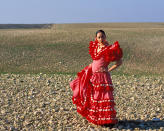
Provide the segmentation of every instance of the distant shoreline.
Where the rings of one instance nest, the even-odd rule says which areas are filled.
[[[82,24],[80,25],[90,24],[94,25],[95,24],[100,24],[100,25],[104,24],[102,25],[107,24],[118,25],[118,23],[120,27],[120,23],[124,28],[124,26],[128,27],[127,26],[131,27],[136,26],[136,24],[142,25],[146,25],[144,24],[148,25],[150,24],[152,28],[152,24],[156,24],[155,25],[157,24],[162,25],[160,24],[164,25],[164,22],[108,22],[98,23],[94,22],[96,23],[53,23],[37,24],[0,24],[0,29],[33,29],[50,28],[54,25],[78,25]]]
[[[50,27],[54,24],[0,24],[0,29],[29,29],[34,28],[32,29],[36,28],[40,29],[41,28],[52,28]]]

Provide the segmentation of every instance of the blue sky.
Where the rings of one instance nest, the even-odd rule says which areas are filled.
[[[108,22],[164,22],[164,0],[0,0],[0,24],[31,24],[54,23],[87,23]]]

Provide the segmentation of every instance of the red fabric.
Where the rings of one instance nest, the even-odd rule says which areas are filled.
[[[122,49],[121,49],[119,44],[117,40],[115,43],[107,48],[107,50],[105,50],[105,57],[106,61],[107,61],[111,62],[116,61],[122,58],[123,54]]]
[[[114,44],[110,45],[106,44],[104,45],[106,46],[101,49],[105,51],[100,52],[102,53],[97,53],[98,41],[90,41],[89,46],[89,54],[90,54],[92,59],[95,60],[99,59],[103,55],[105,56],[105,60],[108,62],[115,61],[121,59],[123,55],[122,49],[121,49],[118,41],[117,40]]]
[[[118,122],[116,115],[117,113],[114,108],[115,104],[113,94],[114,89],[113,86],[110,74],[109,72],[97,72],[101,67],[108,68],[108,64],[112,61],[115,61],[121,59],[123,54],[118,42],[117,40],[113,45],[111,45],[105,44],[105,48],[104,46],[98,54],[97,51],[97,41],[91,41],[89,47],[89,53],[93,60],[93,64],[92,62],[91,66],[87,66],[79,72],[77,74],[77,78],[70,82],[70,86],[73,92],[73,94],[72,98],[73,104],[76,104],[77,110],[77,112],[87,119],[90,122],[97,125],[110,124],[114,124]]]
[[[84,103],[84,98],[85,100],[87,96],[86,93],[88,86],[90,78],[92,74],[92,71],[91,66],[87,66],[79,72],[77,74],[77,78],[70,82],[70,86],[73,92],[73,96],[74,102],[75,103],[82,105],[80,104]],[[76,102],[75,100],[76,98]]]

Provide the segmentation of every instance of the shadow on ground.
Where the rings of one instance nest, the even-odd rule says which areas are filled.
[[[162,120],[155,121],[151,120],[146,121],[140,120],[120,120],[116,126],[115,128],[122,129],[132,129],[132,130],[136,128],[143,130],[145,129],[147,130],[152,129],[150,130],[159,129],[161,128],[164,129],[164,121]]]

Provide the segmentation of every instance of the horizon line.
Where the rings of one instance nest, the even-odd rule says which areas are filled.
[[[164,21],[162,22],[152,22],[148,21],[146,22],[68,22],[54,23],[47,23],[49,22],[45,23],[0,23],[0,25],[5,25],[9,24],[7,25],[12,24],[19,25],[17,24],[21,25],[19,24],[26,24],[24,25],[29,24],[29,25],[32,24],[97,24],[95,23],[99,24],[103,23],[101,24],[106,23],[164,23]]]

